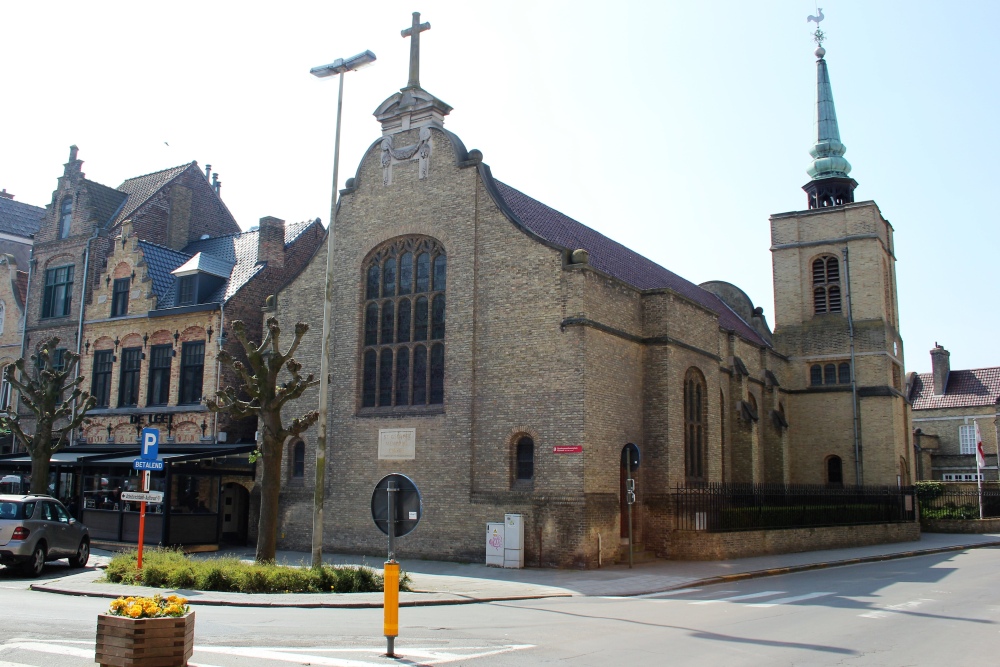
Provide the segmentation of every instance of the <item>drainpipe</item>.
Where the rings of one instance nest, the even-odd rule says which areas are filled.
[[[850,284],[851,286],[848,248],[844,247],[842,252],[845,268],[846,284],[845,295],[847,303],[847,312],[849,328],[850,350],[850,356],[853,420],[856,478],[856,484],[859,486],[863,485],[863,474],[862,451],[860,439],[859,416],[857,389],[855,343],[855,334],[853,322],[851,293]]]
[[[28,305],[30,301],[30,290],[37,262],[34,251],[34,245],[32,245],[31,253],[28,265],[28,274],[25,298],[23,306],[23,322],[21,348],[21,358],[26,359],[27,343],[27,335]],[[10,404],[14,409],[15,415],[17,412],[17,406],[19,405],[20,393],[12,391],[12,399]],[[16,451],[21,443],[15,443],[12,438],[12,451]]]
[[[224,296],[223,300],[220,304],[220,322],[219,333],[217,341],[220,352],[223,350],[223,346],[226,339],[224,335]],[[217,355],[216,386],[216,393],[221,389],[221,362]],[[216,444],[218,444],[218,436],[219,412],[213,413],[213,431]]]

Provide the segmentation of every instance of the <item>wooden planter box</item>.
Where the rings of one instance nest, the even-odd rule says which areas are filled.
[[[95,660],[103,667],[185,667],[193,652],[195,613],[191,612],[181,617],[153,618],[136,619],[102,614],[98,616]]]

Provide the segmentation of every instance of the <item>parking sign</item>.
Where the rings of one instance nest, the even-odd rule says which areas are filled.
[[[140,458],[144,460],[154,460],[158,459],[159,428],[143,428],[141,434],[141,445]]]

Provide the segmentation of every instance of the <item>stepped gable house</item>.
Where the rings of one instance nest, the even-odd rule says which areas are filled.
[[[114,190],[84,179],[74,146],[36,246],[27,342],[30,351],[54,333],[81,355],[80,373],[87,378],[83,387],[98,399],[90,424],[82,428],[69,446],[53,455],[54,487],[90,528],[93,540],[136,542],[137,506],[117,501],[115,491],[135,489],[139,481],[131,463],[138,454],[138,437],[143,427],[158,427],[164,473],[152,473],[152,487],[165,492],[163,506],[153,505],[153,524],[147,523],[147,542],[169,544],[213,544],[223,538],[246,541],[253,473],[247,454],[255,448],[253,420],[230,421],[207,411],[201,399],[226,385],[238,385],[238,379],[216,362],[222,346],[239,359],[243,346],[225,334],[233,319],[246,321],[250,338],[260,340],[264,301],[295,275],[315,251],[325,231],[318,219],[292,224],[268,216],[250,231],[241,231],[219,196],[219,181],[194,163],[131,179]],[[22,467],[31,461],[24,455],[0,461],[0,468]]]
[[[375,109],[381,129],[340,196],[334,253],[332,378],[327,456],[324,549],[372,553],[384,548],[384,536],[372,526],[368,500],[377,481],[390,471],[407,474],[422,490],[425,518],[404,543],[408,556],[481,561],[486,523],[516,512],[523,515],[527,563],[592,567],[620,556],[628,539],[624,449],[630,442],[639,447],[633,544],[662,556],[697,557],[674,524],[671,490],[714,482],[763,482],[825,484],[907,484],[911,478],[907,405],[902,393],[903,353],[897,318],[893,229],[872,201],[857,201],[839,135],[825,58],[818,50],[818,124],[804,210],[771,216],[776,328],[771,332],[760,309],[739,287],[719,281],[696,285],[495,178],[479,150],[471,150],[444,126],[451,107],[419,86],[417,59],[411,54],[410,83]],[[282,494],[280,548],[310,548],[315,432],[288,444],[287,481]],[[324,307],[325,247],[275,300],[281,321],[315,320]],[[318,324],[296,353],[307,370],[320,368]]]

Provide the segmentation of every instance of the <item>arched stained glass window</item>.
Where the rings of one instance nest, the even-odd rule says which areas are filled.
[[[690,484],[700,484],[707,481],[706,462],[706,443],[707,400],[706,385],[703,374],[697,368],[690,368],[686,374],[684,382],[685,455],[685,481]]]
[[[409,408],[444,404],[446,309],[445,291],[447,268],[446,252],[436,240],[422,236],[396,238],[379,246],[369,255],[363,266],[365,285],[361,386],[361,404],[363,408]]]

